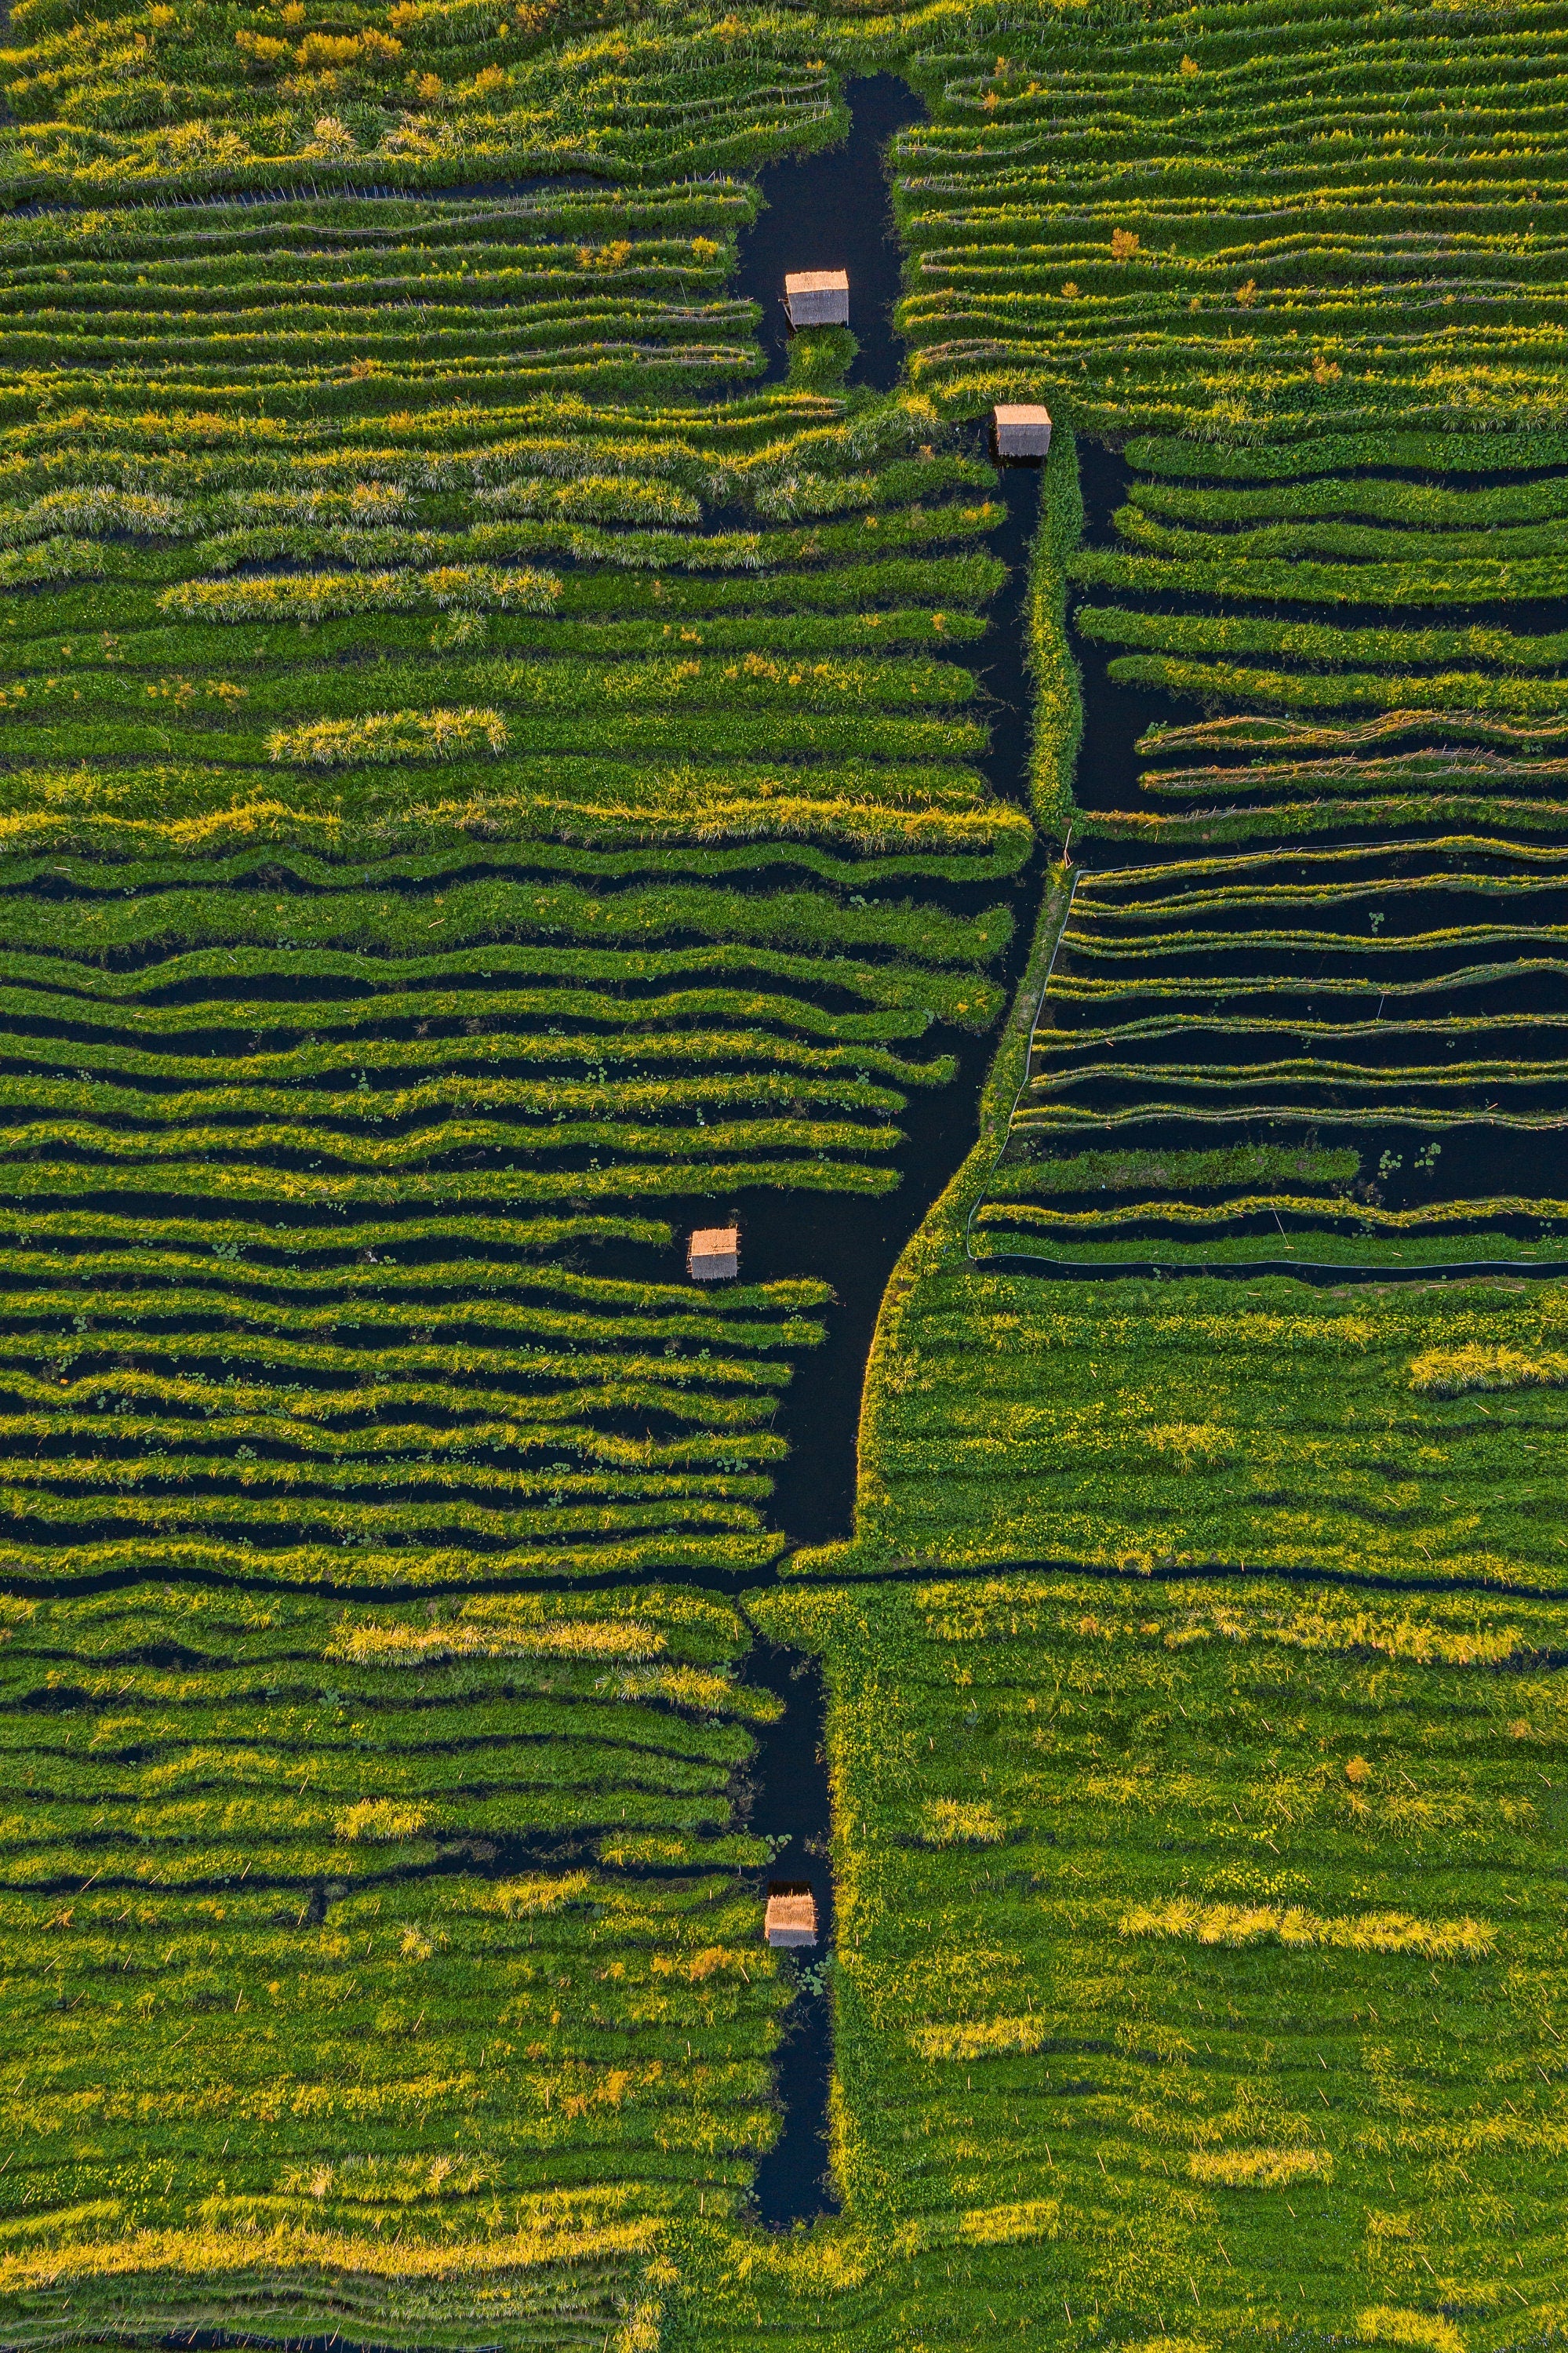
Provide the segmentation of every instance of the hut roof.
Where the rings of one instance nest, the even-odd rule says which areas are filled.
[[[786,295],[789,297],[802,294],[840,292],[847,296],[849,290],[848,273],[845,269],[787,273],[785,280]]]
[[[698,1279],[720,1279],[736,1275],[738,1271],[739,1231],[736,1225],[694,1230],[690,1237],[687,1256],[688,1273]]]

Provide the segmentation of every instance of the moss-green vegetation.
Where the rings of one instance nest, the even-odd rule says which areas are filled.
[[[905,2353],[1009,2334],[1186,2353],[1287,2339],[1487,2353],[1552,2333],[1552,1693],[1558,1612],[1500,1589],[1562,1587],[1556,1437],[1568,1353],[1554,1285],[1151,1282],[1120,1270],[1271,1257],[1397,1268],[1557,1256],[1568,1208],[1541,1154],[1563,1119],[1562,639],[1563,395],[1557,16],[1252,10],[641,16],[421,0],[318,13],[17,1],[1,61],[0,376],[0,1455],[13,1807],[2,1870],[14,2155],[0,2170],[0,2303],[18,2347],[223,2335],[409,2347],[750,2348],[766,2333]],[[748,1629],[726,1603],[635,1577],[765,1574],[789,1542],[768,1515],[778,1407],[833,1305],[809,1267],[711,1293],[683,1280],[683,1232],[741,1209],[743,1252],[782,1194],[892,1191],[905,1104],[1003,1010],[995,974],[1036,833],[1060,856],[969,1161],[906,1256],[883,1313],[865,1407],[855,1568],[1070,1561],[1060,1580],[756,1596],[754,1620],[829,1660],[841,1890],[836,2224],[768,2245],[743,2218],[791,1977],[760,1944],[744,1777],[767,1703],[736,1675]],[[930,104],[895,150],[910,373],[891,396],[856,388],[850,334],[801,336],[772,388],[732,273],[759,162],[841,133],[845,67],[905,70]],[[1028,811],[987,788],[982,659],[1000,508],[972,422],[1009,395],[1055,412],[1026,610],[1035,709]],[[1085,654],[1157,704],[1131,790],[1083,772],[1070,611]],[[1132,440],[1112,534],[1084,549],[1073,427]],[[1474,1579],[1499,1599],[1340,1601],[1257,1570]],[[1078,1257],[1121,1279],[1064,1282],[1039,1264]]]
[[[1000,1264],[974,1269],[951,1258],[926,1275],[890,1342],[863,1420],[858,1563],[1082,1561],[1107,1568],[1215,1566],[1462,1577],[1555,1588],[1568,1584],[1558,1528],[1568,1474],[1568,1418],[1561,1390],[1565,1308],[1556,1284],[1441,1282],[1318,1290],[1289,1279],[1057,1283]],[[1472,1360],[1498,1366],[1500,1396],[1447,1395],[1420,1368]],[[1068,1256],[1054,1228],[1033,1228],[1042,1255]],[[1148,1261],[1170,1246],[1146,1240],[1125,1246],[1125,1257]],[[1097,1237],[1099,1229],[1080,1219],[1067,1231]],[[1268,1257],[1286,1255],[1275,1231]]]
[[[127,2266],[144,2272],[134,2324],[144,2332],[255,2304],[291,2326],[453,2328],[476,2300],[536,2341],[574,2343],[628,2316],[657,2232],[683,2213],[731,2211],[774,2130],[768,2057],[791,1980],[758,1938],[758,1902],[734,1881],[734,1862],[767,1851],[731,1831],[735,1781],[776,1702],[733,1679],[748,1635],[727,1604],[670,1589],[574,1600],[510,1596],[366,1612],[310,1599],[144,1585],[100,1598],[5,1604],[3,1760],[10,1803],[0,1839],[12,2221],[0,2291],[7,2328],[28,2337],[48,2263],[88,2332],[116,2310]]]
[[[768,1598],[764,1620],[826,1655],[842,1937],[836,1978],[843,2088],[836,2158],[861,2233],[801,2274],[792,2333],[823,2344],[1188,2343],[1510,2344],[1554,2298],[1560,1911],[1553,1875],[1562,1799],[1557,1607],[1465,1596],[1372,1595],[1270,1580],[1124,1582],[1065,1575]],[[734,2267],[722,2296],[734,2344],[772,2318],[767,2271]]]

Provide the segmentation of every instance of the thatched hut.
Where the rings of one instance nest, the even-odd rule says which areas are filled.
[[[1048,410],[1041,405],[1006,404],[994,406],[992,419],[992,439],[995,457],[1003,463],[1043,459],[1049,453],[1052,422]]]
[[[785,279],[785,304],[791,328],[849,324],[849,281],[846,270],[788,273]]]
[[[773,1881],[768,1883],[765,1929],[766,1941],[771,1946],[789,1947],[813,1947],[818,1940],[818,1919],[815,1897],[809,1883]]]
[[[695,1281],[713,1281],[735,1278],[738,1272],[739,1231],[736,1225],[694,1230],[690,1237],[687,1256],[687,1269],[690,1278]]]

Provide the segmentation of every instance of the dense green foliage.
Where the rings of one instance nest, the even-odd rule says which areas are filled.
[[[862,1428],[858,1558],[869,1566],[913,1560],[946,1565],[1063,1560],[1138,1570],[1199,1566],[1462,1577],[1538,1588],[1568,1586],[1560,1516],[1568,1478],[1568,1314],[1556,1284],[1455,1282],[1312,1290],[1281,1276],[1231,1282],[1054,1284],[999,1266],[979,1270],[935,1265],[887,1337]],[[1296,1178],[1304,1214],[1310,1186]]]
[[[660,2221],[733,2207],[773,2131],[767,2059],[789,1978],[757,1939],[757,1905],[735,1886],[733,1863],[758,1842],[726,1834],[754,1720],[778,1704],[731,1680],[747,1633],[728,1606],[671,1589],[577,1601],[509,1597],[365,1613],[301,1599],[143,1586],[98,1599],[5,1604],[4,2029],[15,2206],[0,2281],[6,2333],[25,2343],[40,2322],[39,2286],[69,2284],[79,2327],[93,2333],[116,2309],[128,2248],[145,2273],[138,2327],[189,2326],[258,2304],[285,2327],[415,2327],[441,2339],[476,2302],[536,2343],[574,2344],[627,2319]]]
[[[1555,1284],[1061,1282],[1037,1262],[1289,1259],[1401,1269],[1558,1254],[1568,1188],[1540,1173],[1563,1114],[1562,927],[1563,465],[1560,12],[922,7],[726,14],[473,0],[116,6],[16,0],[0,132],[0,1384],[9,2158],[0,2172],[0,2300],[18,2347],[223,2335],[397,2346],[935,2348],[1007,2334],[1187,2353],[1266,2339],[1488,2353],[1554,2333],[1553,1676],[1557,1588],[1563,1312]],[[683,1279],[685,1230],[740,1213],[743,1257],[780,1195],[892,1191],[906,1103],[1003,1010],[995,972],[1036,828],[1060,850],[969,1162],[906,1251],[884,1308],[866,1396],[854,1571],[1070,1562],[1071,1574],[752,1594],[750,1620],[828,1662],[839,1895],[834,2223],[769,2242],[746,2219],[792,1972],[762,1947],[746,1773],[769,1700],[740,1678],[747,1620],[668,1577],[756,1577],[788,1549],[768,1514],[777,1408],[834,1303],[809,1268],[709,1291]],[[765,389],[753,308],[730,292],[758,163],[842,132],[846,67],[899,69],[929,102],[894,154],[911,368],[890,396],[850,386],[851,335],[806,337]],[[974,651],[1001,576],[978,414],[1009,394],[1057,415],[1026,606],[1035,711],[1028,810],[991,795]],[[1127,794],[1083,762],[1077,649],[1157,711]],[[1072,426],[1132,441],[1119,512],[1086,549]],[[1279,1572],[1472,1580],[1493,1598],[1337,1599]]]
[[[835,2161],[856,2221],[798,2265],[786,2316],[795,2341],[864,2346],[1348,2343],[1454,2349],[1512,2345],[1555,2307],[1562,1926],[1555,1871],[1562,1803],[1559,1608],[1466,1596],[1370,1595],[1269,1581],[1124,1583],[1066,1575],[768,1597],[765,1621],[822,1648],[827,1664],[842,1936],[836,1976],[842,2088]],[[779,2325],[779,2290],[765,2263],[732,2262],[709,2293],[726,2349]]]

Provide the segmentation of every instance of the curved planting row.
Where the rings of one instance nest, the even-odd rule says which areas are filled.
[[[920,416],[894,405],[856,424],[835,397],[788,390],[722,409],[672,408],[656,370],[638,406],[587,406],[564,346],[531,405],[510,373],[481,385],[431,360],[422,407],[401,371],[316,377],[284,355],[287,410],[234,342],[237,311],[278,280],[336,269],[350,305],[366,290],[399,307],[429,278],[423,343],[441,343],[442,300],[490,301],[508,336],[554,311],[515,261],[522,236],[582,228],[587,199],[223,206],[78,223],[76,268],[174,290],[139,317],[141,375],[95,381],[103,406],[60,426],[29,378],[30,418],[5,430],[0,526],[17,586],[5,629],[0,1159],[5,1174],[6,1570],[27,1580],[151,1567],[394,1586],[527,1574],[766,1564],[773,1412],[828,1289],[806,1277],[715,1294],[684,1282],[680,1221],[718,1222],[739,1194],[886,1190],[908,1093],[951,1078],[940,1030],[991,1021],[1011,916],[980,894],[1028,854],[1029,822],[986,791],[972,676],[954,660],[998,581],[987,469],[919,448]],[[653,235],[555,256],[629,323],[670,254]],[[213,357],[203,412],[148,406],[151,364],[186,371],[195,343]],[[726,234],[749,198],[707,189],[665,205]],[[182,316],[179,292],[208,238],[221,266],[207,307]]]

